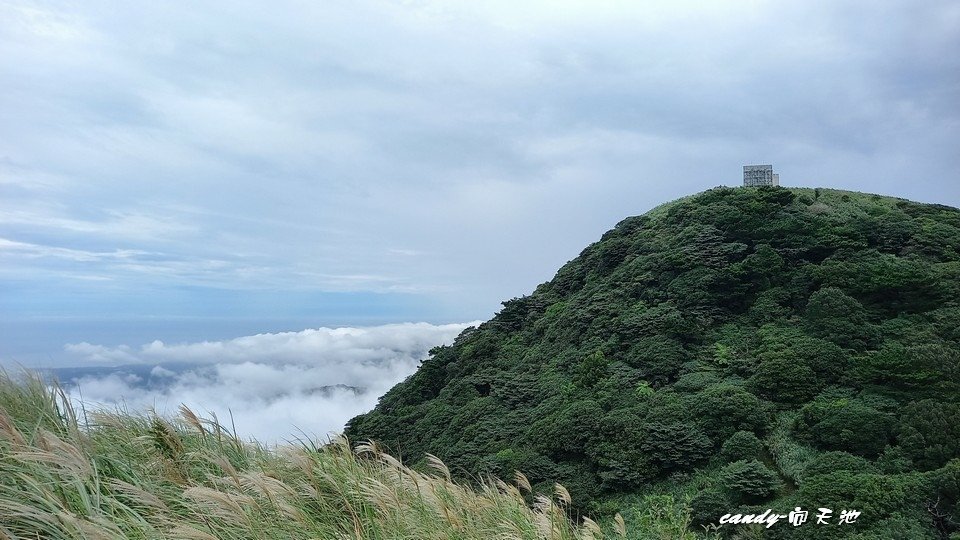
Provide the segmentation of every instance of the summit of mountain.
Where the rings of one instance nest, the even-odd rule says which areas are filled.
[[[862,510],[865,519],[837,534],[868,534],[873,526],[933,532],[957,527],[960,480],[960,209],[883,196],[827,189],[761,188],[714,188],[623,220],[527,296],[508,300],[491,320],[465,330],[452,345],[435,348],[414,374],[384,395],[374,410],[351,420],[345,433],[354,441],[373,439],[412,464],[434,453],[460,477],[511,476],[517,469],[541,487],[560,482],[571,490],[576,508],[599,514],[636,505],[643,495],[668,494],[692,507],[694,524],[715,523],[725,509],[760,507],[784,510],[835,506]],[[828,533],[812,529],[807,533],[781,533],[791,538]]]

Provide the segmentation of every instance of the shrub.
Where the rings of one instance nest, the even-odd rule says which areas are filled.
[[[776,473],[772,471],[762,463],[756,460],[741,460],[730,464],[723,468],[719,476],[720,481],[736,500],[747,502],[757,502],[770,496],[780,487],[781,483]]]
[[[692,498],[690,502],[691,514],[691,519],[694,525],[708,525],[712,523],[716,523],[722,515],[730,511],[731,502],[722,490],[714,488],[710,488],[700,492]]]
[[[901,446],[920,468],[926,470],[937,468],[952,459],[960,457],[960,404],[940,402],[929,399],[911,403],[904,408],[897,430],[897,438]]]
[[[709,457],[712,449],[712,444],[709,438],[695,425],[681,422],[663,423],[658,423],[645,424],[641,450],[664,471],[687,468]]]
[[[763,451],[763,443],[752,432],[744,431],[738,431],[725,441],[721,448],[720,454],[723,459],[728,462],[757,459],[760,457]]]
[[[874,468],[870,462],[863,458],[846,452],[838,451],[832,451],[821,454],[807,464],[802,473],[802,478],[806,478],[823,474],[828,474],[839,471],[847,471],[855,473],[863,473],[874,472]]]
[[[741,387],[721,382],[695,395],[693,410],[703,429],[719,443],[740,430],[761,432],[765,431],[771,420],[769,404]]]
[[[866,311],[861,303],[844,293],[841,289],[834,287],[826,287],[813,293],[808,302],[805,314],[807,328],[816,336],[823,338],[845,348],[862,350],[876,341],[877,331],[868,323]]]
[[[761,362],[756,371],[749,381],[749,386],[752,391],[776,402],[793,404],[802,403],[811,399],[824,387],[824,383],[809,366],[790,358],[775,358]]]
[[[897,475],[864,474],[848,471],[836,471],[831,473],[815,475],[805,479],[799,488],[798,493],[804,505],[819,505],[829,508],[853,508],[877,520],[890,516],[907,508],[918,508],[917,502],[925,499],[929,494],[928,481],[919,474],[913,473]]]
[[[890,441],[892,422],[890,416],[854,399],[840,398],[838,399],[822,399],[808,404],[801,408],[795,427],[799,436],[814,443],[818,448],[826,450],[840,450],[867,457],[875,457],[881,453]]]

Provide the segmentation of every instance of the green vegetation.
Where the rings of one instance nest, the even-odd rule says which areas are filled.
[[[570,512],[570,495],[562,485],[553,486],[550,497],[533,493],[526,479],[518,474],[515,485],[492,479],[472,488],[453,482],[444,463],[428,455],[429,473],[413,471],[369,443],[351,449],[344,438],[319,448],[308,445],[268,450],[255,444],[243,443],[215,421],[201,419],[185,408],[177,421],[155,417],[99,412],[80,423],[61,392],[47,388],[37,377],[15,382],[0,372],[0,540],[104,540],[141,539],[199,540],[236,539],[477,539],[582,540],[625,537],[625,525],[619,515],[612,519],[606,533],[591,519],[577,519]],[[654,506],[660,512],[673,511],[655,525],[682,531],[686,523],[682,506]]]
[[[960,210],[879,196],[820,189],[717,188],[624,220],[528,296],[509,300],[492,320],[464,331],[451,346],[437,347],[416,373],[383,396],[375,410],[352,420],[346,433],[354,440],[376,440],[413,463],[425,463],[428,451],[441,457],[460,478],[507,477],[520,469],[542,490],[559,481],[575,493],[574,510],[600,518],[619,509],[626,517],[684,514],[693,525],[715,523],[723,511],[766,508],[785,514],[797,506],[834,508],[834,524],[842,508],[862,511],[856,523],[826,527],[778,525],[759,534],[755,529],[726,527],[720,533],[760,538],[948,538],[960,525]],[[650,511],[657,504],[673,510]]]

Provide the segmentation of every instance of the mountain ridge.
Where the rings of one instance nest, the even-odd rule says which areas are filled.
[[[847,486],[843,495],[872,509],[871,521],[840,532],[859,534],[885,520],[900,519],[899,526],[933,530],[921,501],[942,501],[957,522],[956,496],[951,490],[960,468],[960,404],[960,209],[883,196],[823,188],[714,188],[624,219],[528,295],[508,300],[491,320],[463,332],[451,346],[434,348],[415,374],[385,394],[374,410],[351,420],[345,433],[354,440],[376,439],[411,462],[435,453],[463,477],[507,476],[520,469],[542,486],[559,481],[581,498],[573,502],[585,511],[603,514],[622,507],[642,492],[668,492],[691,503],[697,523],[716,523],[718,508],[764,504],[822,504],[834,485]],[[889,483],[885,492],[902,494],[898,501],[868,499],[855,483]]]

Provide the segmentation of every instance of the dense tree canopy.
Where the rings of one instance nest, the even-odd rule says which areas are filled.
[[[955,478],[960,454],[960,210],[885,197],[821,189],[717,188],[622,221],[528,296],[509,300],[492,320],[464,331],[452,346],[435,348],[416,373],[382,397],[376,409],[351,421],[346,432],[353,440],[375,439],[413,463],[429,452],[443,458],[460,476],[511,475],[516,468],[544,487],[558,481],[579,493],[575,503],[583,511],[601,511],[634,492],[700,493],[692,500],[698,521],[724,505],[764,502],[788,510],[797,504],[863,506],[864,520],[846,531],[865,537],[884,528],[935,533],[926,504],[937,503],[945,514],[956,514]]]

